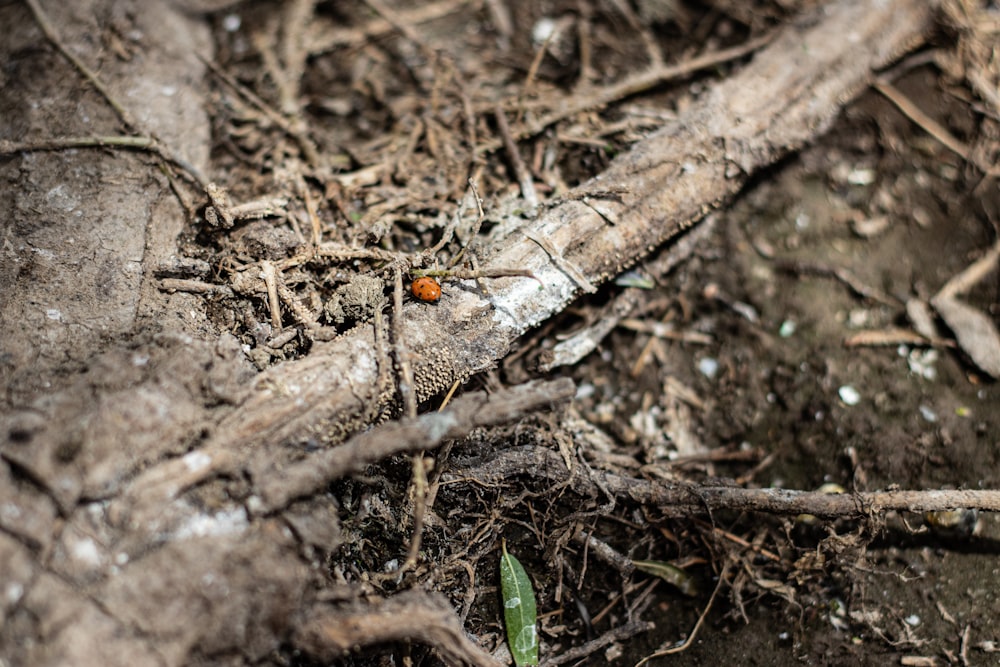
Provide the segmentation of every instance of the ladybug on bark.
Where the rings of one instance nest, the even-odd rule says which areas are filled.
[[[420,301],[428,303],[435,303],[440,299],[442,292],[441,286],[436,279],[427,276],[417,278],[412,282],[410,287],[412,295]]]

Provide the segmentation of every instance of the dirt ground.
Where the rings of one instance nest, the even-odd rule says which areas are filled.
[[[385,2],[91,2],[59,8],[53,3],[0,3],[0,25],[20,26],[0,54],[0,201],[4,203],[0,363],[4,391],[0,456],[0,665],[39,664],[509,664],[497,570],[502,540],[524,565],[537,593],[542,664],[669,664],[982,665],[1000,661],[1000,519],[988,511],[908,512],[860,507],[868,491],[1000,490],[1000,273],[996,272],[1000,207],[996,162],[1000,149],[1000,6],[969,0],[942,2],[895,53],[871,56],[880,73],[811,89],[836,100],[792,140],[775,136],[759,162],[724,165],[697,218],[670,217],[635,233],[629,197],[675,186],[639,170],[624,186],[613,176],[662,128],[673,127],[789,32],[806,31],[855,2],[608,0]],[[830,490],[835,485],[861,508],[819,517],[715,503],[699,490]],[[582,206],[619,245],[580,233],[579,248],[530,231],[568,202]],[[564,289],[511,249],[526,238],[545,264],[557,266]],[[441,281],[441,297],[427,302],[405,288],[428,274]],[[635,569],[635,560],[670,563],[668,581]],[[677,180],[699,168],[678,158]],[[793,72],[810,58],[788,52]],[[689,504],[656,502],[669,491]]]

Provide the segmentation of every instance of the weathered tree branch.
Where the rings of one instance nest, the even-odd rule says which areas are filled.
[[[396,454],[436,449],[443,441],[465,437],[473,428],[513,422],[535,411],[569,400],[575,393],[574,383],[566,377],[556,381],[531,383],[514,387],[490,396],[483,392],[470,393],[455,400],[445,411],[429,413],[412,420],[404,420],[383,425],[356,437],[341,445],[321,452],[300,462],[284,467],[273,466],[257,477],[256,487],[260,502],[256,509],[261,512],[271,512],[284,508],[292,499],[314,493],[336,479],[363,471],[365,467]]]
[[[375,600],[369,603],[358,602],[344,608],[333,608],[319,604],[306,614],[294,637],[295,644],[310,654],[326,662],[347,656],[361,647],[404,641],[417,641],[434,647],[447,664],[456,665],[468,664],[483,667],[499,667],[499,663],[469,639],[453,610],[442,596],[418,591],[407,591],[387,600]]]
[[[749,175],[809,141],[827,129],[841,107],[869,82],[874,72],[920,42],[928,26],[933,6],[922,0],[902,0],[876,5],[862,0],[843,0],[786,29],[743,70],[711,89],[697,104],[541,216],[495,246],[483,269],[513,267],[531,270],[546,286],[541,290],[535,281],[512,277],[491,281],[492,294],[481,296],[471,282],[450,290],[447,307],[429,308],[417,302],[406,306],[404,334],[412,354],[417,394],[421,401],[455,382],[487,368],[505,355],[524,332],[560,311],[581,292],[579,285],[559,267],[569,265],[589,282],[601,283],[686,229],[739,190]],[[370,326],[336,341],[317,345],[307,358],[266,371],[240,406],[218,425],[203,451],[213,461],[189,481],[235,472],[247,458],[240,453],[264,444],[337,441],[363,427],[373,405],[390,401],[393,394],[377,390],[380,363]],[[171,500],[179,490],[149,484],[161,474],[154,468],[133,481],[131,496],[148,507]],[[529,236],[544,239],[562,255],[551,259]],[[600,213],[580,200],[585,194],[599,201]],[[617,199],[600,199],[606,191],[622,192]]]

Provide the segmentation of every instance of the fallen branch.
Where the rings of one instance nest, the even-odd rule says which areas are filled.
[[[613,628],[600,636],[577,647],[565,650],[550,659],[546,659],[541,663],[542,667],[554,667],[590,657],[603,648],[617,642],[622,642],[644,632],[648,632],[655,627],[653,623],[638,620],[634,620]]]
[[[1000,512],[1000,490],[903,490],[831,494],[770,488],[764,489],[748,489],[735,486],[703,486],[691,483],[677,483],[639,479],[598,471],[582,472],[579,465],[571,473],[558,452],[533,446],[507,450],[477,468],[453,471],[444,476],[445,481],[456,482],[468,478],[487,486],[499,485],[523,475],[542,478],[553,484],[569,483],[575,492],[585,496],[601,497],[606,491],[620,498],[656,507],[665,517],[690,517],[726,510],[787,515],[809,514],[823,518],[865,518],[891,511],[923,512],[971,509]]]
[[[470,640],[446,599],[441,595],[408,590],[392,598],[365,603],[357,602],[338,609],[319,604],[304,615],[305,619],[295,633],[294,642],[303,651],[327,663],[346,656],[362,647],[405,641],[416,641],[433,647],[447,664],[456,665],[466,664],[490,667],[499,667],[499,663]]]
[[[576,273],[588,284],[605,281],[668,240],[673,239],[739,190],[749,175],[818,136],[831,124],[841,106],[866,85],[874,71],[917,44],[928,27],[932,6],[921,0],[898,0],[880,5],[854,0],[826,5],[818,16],[788,27],[742,71],[709,90],[700,102],[532,222],[482,255],[490,257],[483,270],[517,267],[532,272],[546,287],[541,290],[534,281],[516,277],[491,280],[489,294],[482,294],[473,282],[451,286],[445,308],[411,302],[404,309],[402,333],[412,358],[416,397],[421,401],[497,363],[523,333],[561,311],[582,292]],[[204,449],[215,460],[227,459],[226,466],[206,466],[190,477],[191,484],[231,470],[247,450],[314,441],[337,442],[364,428],[396,396],[378,383],[380,365],[373,328],[368,326],[333,342],[317,344],[307,357],[264,372],[243,401],[215,430]],[[149,475],[158,476],[155,468],[134,480],[130,496],[149,508],[162,501],[161,491],[147,485]],[[609,192],[622,193],[602,200],[600,213],[582,201]],[[543,238],[559,255],[552,258],[530,238]],[[809,60],[796,60],[788,54],[809,53]],[[851,34],[850,41],[829,36]]]
[[[337,447],[320,452],[293,465],[264,471],[258,475],[257,491],[261,501],[254,509],[261,512],[273,512],[281,509],[296,498],[314,493],[336,479],[361,472],[368,466],[397,454],[433,450],[444,441],[464,437],[475,428],[513,422],[533,412],[569,400],[575,393],[574,383],[566,377],[556,381],[529,383],[490,395],[483,392],[473,392],[455,399],[445,411],[424,414],[418,418],[389,423],[352,439]]]
[[[484,392],[474,392],[457,399],[444,412],[427,414],[415,419],[388,423],[334,448],[322,450],[293,463],[287,462],[287,453],[280,448],[264,447],[237,456],[234,452],[209,447],[164,462],[139,475],[124,493],[112,500],[109,512],[116,524],[130,526],[130,539],[137,549],[162,539],[162,534],[190,522],[197,511],[184,499],[184,494],[208,477],[234,474],[246,468],[255,482],[255,493],[247,502],[247,507],[254,516],[278,512],[295,499],[316,493],[334,480],[362,472],[369,466],[396,454],[411,453],[434,449],[446,440],[464,437],[474,428],[512,422],[528,414],[570,399],[575,391],[572,381],[565,378],[549,382],[530,383],[489,395]]]

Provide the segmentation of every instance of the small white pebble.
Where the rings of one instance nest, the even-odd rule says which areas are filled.
[[[5,590],[5,596],[8,602],[12,605],[16,604],[23,596],[24,592],[24,588],[22,584],[13,581],[12,583],[8,584]]]
[[[866,168],[856,168],[847,175],[848,184],[857,185],[869,185],[873,183],[876,176],[876,172],[874,169]]]
[[[183,455],[182,460],[189,472],[196,473],[210,465],[212,462],[212,457],[199,450],[195,450]]]
[[[854,406],[860,403],[861,397],[860,393],[851,385],[844,385],[839,388],[838,393],[841,400],[845,405]]]
[[[715,377],[719,368],[719,364],[717,360],[711,357],[705,357],[698,361],[698,370],[705,376],[710,379]]]
[[[536,22],[532,31],[532,40],[536,45],[540,45],[546,42],[552,35],[556,28],[556,21],[548,17],[543,17]]]
[[[795,332],[797,326],[795,322],[791,320],[784,320],[780,326],[779,331],[779,336],[783,338],[788,338],[792,336]]]
[[[914,627],[920,625],[921,621],[920,617],[914,613],[904,619],[904,620],[909,626]]]
[[[230,33],[238,31],[241,26],[241,17],[236,14],[227,14],[222,21],[222,26],[225,31]]]

